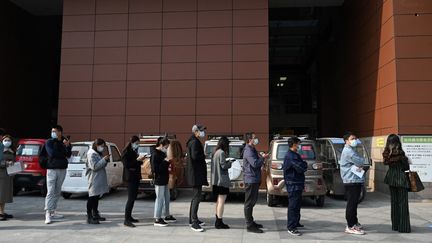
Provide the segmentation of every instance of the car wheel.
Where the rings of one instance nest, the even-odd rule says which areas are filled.
[[[276,204],[276,196],[274,195],[270,195],[269,193],[265,194],[267,195],[267,205],[270,207],[274,207]]]
[[[41,196],[45,197],[47,194],[47,187],[46,183],[44,183],[41,188],[40,190]]]
[[[20,192],[21,188],[19,187],[14,187],[13,190],[13,196],[15,196]]]
[[[318,196],[318,198],[316,200],[316,205],[319,207],[323,207],[324,205],[325,200],[325,196],[323,194],[322,196]]]
[[[170,190],[170,199],[171,201],[175,201],[177,199],[178,195],[178,189],[179,188],[175,187],[174,188]]]
[[[64,199],[69,199],[71,197],[72,193],[66,193],[64,192],[63,191],[62,196]]]

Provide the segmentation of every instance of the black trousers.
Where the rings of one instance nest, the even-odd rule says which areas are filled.
[[[125,220],[128,220],[132,218],[132,212],[136,198],[137,198],[139,185],[139,181],[129,181],[128,184],[128,199],[125,208]]]
[[[199,206],[201,199],[202,190],[202,186],[196,186],[198,187],[193,187],[193,194],[191,203],[190,207],[189,218],[189,223],[192,224],[198,222],[198,212]]]
[[[296,229],[298,224],[300,223],[300,219],[301,215],[300,213],[302,200],[302,190],[294,190],[296,191],[289,192],[288,195],[288,199],[287,220],[287,228],[290,230]]]
[[[98,195],[99,196],[94,196],[88,197],[87,204],[87,213],[88,215],[92,215],[98,212],[98,208],[100,196]]]
[[[390,186],[391,202],[391,212],[392,230],[401,232],[402,233],[409,233],[411,232],[409,212],[408,199],[408,192],[407,188],[395,187]]]
[[[356,224],[358,223],[357,212],[358,205],[361,192],[362,188],[362,184],[358,183],[354,183],[352,184],[345,184],[345,191],[347,200],[346,211],[346,215],[347,225],[348,227],[352,227]]]
[[[253,213],[253,209],[258,199],[259,187],[260,183],[246,183],[245,186],[245,195],[244,212],[246,223],[248,227],[252,226],[254,222]]]

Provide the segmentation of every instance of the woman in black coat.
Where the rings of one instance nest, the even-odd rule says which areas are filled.
[[[132,215],[133,206],[136,199],[141,178],[141,166],[145,157],[143,156],[139,156],[138,151],[140,139],[136,136],[132,136],[129,143],[127,144],[122,153],[122,160],[124,167],[124,171],[123,176],[124,180],[128,183],[128,199],[125,208],[125,218],[124,225],[130,227],[135,227],[134,223],[138,222],[138,220],[133,218]]]

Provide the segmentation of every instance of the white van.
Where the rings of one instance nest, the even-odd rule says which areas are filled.
[[[88,194],[88,181],[86,175],[86,171],[87,153],[93,144],[93,141],[86,141],[84,142],[76,142],[72,143],[72,156],[70,158],[65,180],[62,186],[62,195],[66,200],[73,194]],[[110,189],[115,189],[123,184],[123,166],[120,153],[116,145],[112,143],[106,142],[108,150],[104,150],[104,155],[111,154],[109,163],[106,168],[108,183]]]

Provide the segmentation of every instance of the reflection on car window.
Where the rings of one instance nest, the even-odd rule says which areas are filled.
[[[140,155],[145,153],[150,154],[151,154],[151,146],[141,146],[138,148],[138,152]]]
[[[80,145],[72,145],[72,155],[69,161],[69,163],[86,163],[87,159],[87,153],[89,149],[89,146],[84,144]]]
[[[310,159],[315,159],[315,152],[312,144],[300,144],[299,148],[297,152],[298,153],[299,153],[302,158],[307,160]],[[276,158],[279,160],[283,160],[285,157],[289,149],[288,144],[279,144],[278,148],[277,149],[277,154]]]
[[[35,156],[39,155],[40,150],[41,146],[36,144],[20,144],[17,150],[17,155],[20,156]]]
[[[118,150],[115,146],[111,146],[111,150],[112,156],[113,161],[118,162],[116,161],[121,161],[121,157]]]
[[[230,153],[228,157],[233,158],[239,159],[242,158],[242,152],[243,146],[237,145],[230,145]],[[206,159],[211,159],[213,154],[216,147],[216,145],[207,145],[205,151]]]

